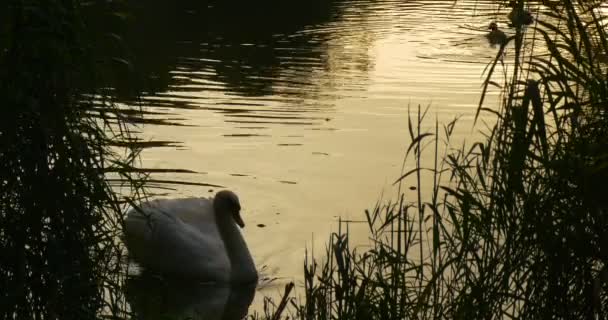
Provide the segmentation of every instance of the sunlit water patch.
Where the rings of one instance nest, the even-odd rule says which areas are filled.
[[[276,292],[288,281],[300,281],[305,249],[322,249],[330,232],[335,230],[337,218],[362,219],[363,210],[374,206],[382,193],[386,199],[396,194],[392,183],[400,174],[403,154],[409,141],[407,125],[408,109],[415,113],[418,106],[429,107],[427,124],[422,130],[432,130],[436,119],[442,124],[460,116],[453,140],[456,145],[478,138],[477,130],[471,128],[479,101],[486,66],[496,55],[498,49],[489,45],[485,37],[490,21],[496,21],[506,29],[506,9],[486,1],[389,1],[334,1],[317,11],[305,12],[290,24],[287,12],[280,20],[269,13],[263,22],[239,17],[244,14],[200,4],[191,4],[165,15],[163,8],[140,10],[138,24],[127,28],[145,92],[140,102],[143,109],[163,113],[149,116],[178,122],[184,126],[145,125],[142,135],[148,139],[183,142],[179,151],[171,147],[147,149],[143,155],[143,166],[151,168],[184,168],[198,173],[157,173],[158,180],[180,180],[221,186],[239,193],[247,226],[243,231],[257,264],[265,267],[264,275],[269,280],[264,286],[264,294]],[[165,196],[210,196],[221,188],[178,185]],[[494,109],[499,90],[491,87],[486,106]],[[366,232],[354,228],[353,237],[366,238]]]

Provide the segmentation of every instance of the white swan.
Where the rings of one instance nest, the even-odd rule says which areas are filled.
[[[205,198],[193,198],[156,200],[142,204],[139,209],[130,209],[124,222],[125,242],[130,253],[144,267],[170,275],[207,281],[236,284],[242,284],[256,282],[258,277],[253,260],[243,237],[237,226],[245,227],[240,215],[240,205],[238,197],[231,191],[225,190],[217,193],[213,200]]]

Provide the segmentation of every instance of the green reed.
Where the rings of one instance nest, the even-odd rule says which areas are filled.
[[[425,113],[419,109],[408,123],[411,142],[405,157],[414,166],[395,182],[413,182],[418,193],[411,198],[404,191],[398,201],[378,205],[366,215],[373,247],[359,251],[349,245],[347,227],[331,236],[322,265],[308,257],[305,263],[303,303],[285,294],[284,299],[295,306],[291,312],[266,314],[266,318],[290,317],[304,319],[441,319],[608,319],[608,202],[604,187],[608,180],[608,122],[606,108],[608,100],[608,43],[604,26],[605,19],[597,9],[599,1],[555,1],[541,11],[539,2],[517,1],[516,7],[530,9],[536,18],[533,25],[517,29],[490,64],[476,119],[482,111],[494,116],[494,121],[484,133],[486,140],[454,150],[448,142],[456,122],[426,132],[421,130]],[[487,91],[497,87],[502,93],[500,110],[485,108],[484,99]],[[420,156],[429,148],[434,151],[434,160]],[[503,70],[501,86],[490,79]]]

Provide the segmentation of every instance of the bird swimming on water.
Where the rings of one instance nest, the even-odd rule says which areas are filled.
[[[491,22],[488,28],[491,31],[487,34],[486,35],[486,39],[487,37],[489,43],[494,46],[497,45],[502,45],[502,44],[507,42],[507,36],[504,32],[499,29],[497,24],[495,22]]]
[[[510,26],[513,27],[518,28],[525,25],[529,25],[533,23],[534,19],[531,13],[523,8],[523,4],[518,4],[517,1],[510,1],[507,6],[512,8],[511,12],[508,15],[508,17],[511,22]]]
[[[241,207],[238,197],[234,192],[224,190],[219,192],[212,198],[189,198],[153,200],[129,211],[125,220],[124,228],[126,245],[134,259],[146,268],[156,272],[184,278],[221,283],[240,284],[256,283],[258,278],[257,270],[247,245],[239,229],[245,226],[240,214]]]

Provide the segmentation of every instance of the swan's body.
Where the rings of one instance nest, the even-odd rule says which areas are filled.
[[[492,22],[489,26],[490,31],[486,36],[486,37],[491,45],[502,45],[502,44],[507,42],[507,36],[504,32],[499,29],[496,23]]]
[[[156,200],[142,204],[140,210],[134,209],[129,211],[125,220],[125,240],[130,253],[144,267],[170,275],[207,281],[238,284],[257,282],[257,271],[246,244],[237,225],[244,226],[239,214],[240,205],[235,194],[229,191],[221,191],[213,199],[195,198]]]

